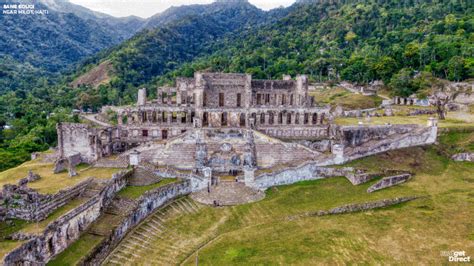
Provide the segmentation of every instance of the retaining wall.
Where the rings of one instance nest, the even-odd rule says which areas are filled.
[[[354,169],[350,167],[340,168],[331,168],[321,167],[316,163],[312,162],[310,163],[306,163],[300,166],[279,171],[271,173],[267,173],[257,176],[254,181],[250,186],[263,190],[273,186],[277,186],[291,184],[302,181],[309,180],[324,179],[322,178],[341,176],[354,175]]]
[[[95,249],[88,257],[83,260],[81,264],[86,265],[97,265],[101,263],[119,243],[131,229],[141,222],[153,212],[157,209],[163,206],[170,201],[179,197],[191,193],[193,189],[192,182],[190,179],[179,182],[166,185],[147,192],[137,200],[138,204],[135,210],[130,213],[113,231],[111,235],[107,238],[98,246]]]
[[[71,244],[78,239],[81,233],[86,230],[88,226],[98,218],[102,210],[112,199],[119,190],[126,186],[128,177],[132,171],[122,171],[113,175],[111,180],[107,181],[101,190],[85,202],[57,219],[49,224],[40,235],[29,236],[21,234],[17,234],[14,238],[19,239],[28,239],[28,241],[4,256],[2,263],[6,265],[31,264],[35,265],[47,263],[50,259],[64,250]]]
[[[92,181],[92,177],[66,190],[61,190],[55,194],[40,194],[34,190],[24,187],[13,187],[7,188],[8,192],[4,189],[3,193],[8,194],[5,199],[7,203],[5,210],[5,218],[16,218],[29,221],[40,221],[44,219],[58,208],[66,204],[75,197],[79,196]]]

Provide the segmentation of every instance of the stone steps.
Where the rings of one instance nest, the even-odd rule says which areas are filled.
[[[136,201],[127,198],[115,197],[106,209],[105,213],[116,215],[124,216],[134,210],[137,206],[137,205]]]
[[[114,250],[105,261],[104,265],[112,265],[115,263],[124,263],[154,265],[168,265],[177,263],[176,259],[179,255],[189,251],[190,247],[184,248],[178,243],[185,243],[187,239],[184,239],[171,228],[169,228],[164,225],[168,220],[178,216],[192,214],[198,212],[202,207],[186,197],[176,200],[164,207],[156,211],[152,214],[142,223],[125,237]],[[155,255],[147,257],[145,254],[151,254],[152,253]]]

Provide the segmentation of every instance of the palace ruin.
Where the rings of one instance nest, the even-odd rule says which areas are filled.
[[[132,168],[114,175],[111,180],[103,182],[91,178],[68,189],[47,197],[30,190],[23,183],[6,187],[4,195],[11,204],[0,210],[1,219],[20,218],[38,222],[79,194],[85,202],[59,218],[38,235],[14,234],[13,239],[27,241],[4,257],[4,264],[44,263],[56,256],[80,237],[106,211],[121,215],[113,229],[103,234],[104,240],[82,260],[84,264],[97,264],[104,261],[125,236],[127,232],[169,201],[190,194],[195,201],[216,206],[241,204],[262,199],[266,188],[303,181],[344,175],[352,184],[357,185],[373,179],[376,175],[349,167],[338,168],[330,167],[363,157],[391,150],[435,143],[437,135],[437,119],[429,119],[427,125],[361,125],[343,126],[334,124],[330,106],[318,105],[318,100],[308,95],[308,78],[300,74],[294,79],[286,75],[282,80],[254,80],[247,74],[196,73],[193,78],[178,78],[174,87],[159,87],[153,100],[148,100],[147,89],[139,89],[136,106],[104,107],[101,114],[83,115],[89,121],[83,124],[63,123],[57,125],[58,149],[54,172],[68,171],[71,176],[76,175],[75,166],[83,162],[97,167]],[[177,178],[176,182],[148,191],[136,200],[128,201],[116,195],[123,187],[155,184],[166,178]],[[387,177],[372,187],[369,192],[405,182],[412,175],[402,172],[388,172],[379,174]],[[111,113],[116,117],[116,124],[104,118]]]

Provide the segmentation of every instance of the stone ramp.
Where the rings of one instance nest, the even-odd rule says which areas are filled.
[[[164,223],[168,220],[179,216],[193,214],[199,211],[203,205],[196,204],[192,199],[185,197],[176,200],[164,207],[157,210],[128,234],[110,254],[106,259],[102,265],[172,265],[178,264],[181,257],[192,252],[194,248],[184,236],[181,236],[171,228],[167,227]]]
[[[121,156],[117,157],[108,157],[100,158],[94,165],[94,167],[103,168],[127,168],[129,163],[128,158],[125,156]]]
[[[198,202],[203,204],[210,205],[226,206],[243,204],[247,203],[254,202],[261,200],[265,197],[265,193],[259,190],[248,187],[243,183],[236,182],[230,181],[222,181],[216,186],[211,186],[209,192],[207,188],[200,191],[192,193],[190,197],[194,200]]]

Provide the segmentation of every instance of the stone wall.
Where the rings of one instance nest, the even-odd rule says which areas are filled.
[[[273,186],[277,186],[291,184],[302,181],[308,180],[312,180],[321,179],[329,177],[346,176],[353,173],[354,169],[350,167],[340,168],[333,168],[321,167],[316,163],[306,163],[298,167],[291,168],[271,173],[263,174],[255,177],[253,184],[248,184],[251,186],[263,190]]]
[[[92,181],[91,178],[81,182],[73,187],[60,191],[55,194],[41,194],[29,188],[15,185],[5,185],[2,194],[5,205],[0,208],[4,208],[5,218],[15,218],[30,221],[40,221],[44,219],[58,208],[66,204],[71,200],[81,194]]]
[[[398,175],[386,177],[382,178],[380,181],[368,188],[367,192],[369,193],[386,188],[400,184],[406,182],[410,177],[411,179],[411,174],[400,174],[402,175]]]
[[[437,135],[437,126],[428,127],[413,125],[388,125],[386,126],[354,127],[345,127],[342,131],[343,138],[341,140],[344,144],[344,159],[341,163],[391,150],[394,150],[409,147],[432,144],[436,141]]]
[[[254,140],[257,165],[262,168],[268,168],[290,163],[297,164],[305,161],[312,160],[320,154],[319,152],[303,145],[293,142],[285,142],[280,140],[260,133],[254,130]]]
[[[131,214],[123,220],[119,226],[114,229],[113,233],[98,246],[83,262],[83,264],[90,265],[97,265],[101,263],[131,229],[141,222],[149,215],[157,209],[163,206],[172,200],[191,193],[193,189],[191,180],[184,180],[184,181],[163,186],[147,192],[137,200],[138,204],[135,210],[131,212]]]
[[[456,154],[451,157],[452,160],[457,161],[463,161],[474,162],[474,152],[470,152],[472,153],[462,153]]]
[[[18,234],[13,238],[20,239],[28,239],[25,243],[4,256],[2,261],[4,265],[33,264],[45,264],[52,258],[64,250],[71,244],[79,238],[80,234],[86,230],[88,226],[98,218],[102,210],[112,199],[118,191],[125,187],[128,177],[132,171],[122,171],[113,175],[111,180],[107,181],[101,190],[85,202],[72,210],[68,212],[49,224],[46,228],[40,235],[28,236]],[[93,187],[101,187],[98,184]]]
[[[61,123],[57,125],[58,143],[59,154],[60,158],[63,158],[80,153],[84,157],[84,161],[90,162],[94,161],[99,157],[94,149],[94,141],[91,135],[91,130],[89,126],[85,124]]]
[[[318,216],[333,215],[349,213],[358,212],[376,209],[383,208],[415,200],[421,197],[416,196],[408,196],[406,197],[400,197],[389,199],[385,199],[371,202],[351,204],[341,206],[333,208],[329,210],[322,210],[310,212],[305,212],[305,213],[288,217],[288,220],[294,220],[297,218],[312,216]]]

